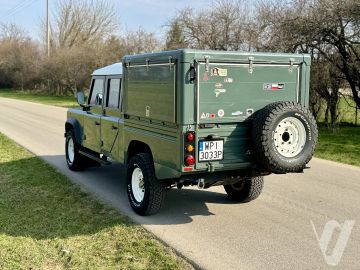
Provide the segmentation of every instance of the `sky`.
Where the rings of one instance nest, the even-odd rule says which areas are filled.
[[[194,8],[195,10],[199,10],[210,5],[211,1],[207,0],[106,0],[113,4],[119,16],[119,21],[121,25],[120,31],[130,31],[141,27],[149,31],[156,33],[157,36],[161,37],[165,26],[169,19],[173,17],[177,10],[187,6]],[[39,39],[40,25],[41,18],[45,18],[46,12],[46,0],[0,0],[0,23],[15,23],[25,29],[29,35],[35,39]],[[50,10],[50,15],[55,12],[55,7],[58,0],[49,0]]]

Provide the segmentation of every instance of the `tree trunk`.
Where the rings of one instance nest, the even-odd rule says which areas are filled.
[[[333,95],[330,104],[330,128],[334,130],[336,126],[336,122],[338,117],[337,110],[338,100],[338,96]]]
[[[326,107],[324,119],[325,124],[328,125],[329,121],[328,118],[329,120],[329,112],[330,106],[329,104],[330,102],[327,98],[326,103]]]

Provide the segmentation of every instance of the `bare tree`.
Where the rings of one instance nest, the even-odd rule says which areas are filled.
[[[49,59],[45,59],[43,63],[42,70],[43,81],[49,80],[51,89],[51,93],[55,93],[61,95],[71,93],[75,93],[80,90],[86,89],[89,83],[90,75],[94,69],[103,65],[103,62],[100,55],[96,54],[96,49],[92,47],[73,47],[71,48],[66,48],[58,49],[54,55]]]
[[[129,54],[133,54],[149,52],[158,51],[162,49],[162,46],[159,41],[155,34],[151,32],[147,32],[147,31],[141,28],[138,29],[134,31],[130,31],[128,32],[121,38],[122,44],[122,55]]]
[[[55,19],[52,23],[53,43],[60,48],[96,44],[105,40],[114,34],[118,27],[118,23],[115,10],[112,4],[104,0],[65,0],[63,1],[59,1],[57,7],[55,15]]]
[[[15,24],[11,23],[8,24],[4,23],[0,23],[0,40],[1,42],[12,41],[21,42],[29,39],[28,35],[27,34],[24,29],[21,28]]]
[[[356,104],[360,109],[360,2],[357,0],[314,0],[310,1],[302,0],[297,0],[290,2],[283,0],[270,1],[272,2],[264,1],[260,3],[259,14],[260,27],[265,36],[263,49],[274,51],[310,52],[317,57],[320,55],[337,68],[346,80],[352,92],[353,97]]]
[[[177,25],[181,28],[183,36],[183,42],[189,46],[189,47],[196,48],[220,50],[252,50],[251,37],[252,33],[250,28],[252,23],[251,9],[246,5],[246,1],[234,0],[220,0],[214,2],[213,6],[207,9],[197,12],[190,8],[186,8],[179,11],[176,17],[171,21],[170,25]],[[168,34],[171,34],[170,31],[175,30],[170,27]]]
[[[36,85],[39,66],[39,53],[37,44],[31,41],[31,40],[24,30],[14,24],[0,24],[0,86],[18,87],[22,89],[26,87],[33,87],[35,83]]]

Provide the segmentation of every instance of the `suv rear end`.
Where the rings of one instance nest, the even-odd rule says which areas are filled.
[[[246,169],[254,167],[257,161],[252,158],[253,150],[253,144],[251,138],[251,131],[254,114],[268,105],[280,101],[289,101],[298,103],[306,107],[308,104],[310,59],[308,55],[248,53],[193,51],[184,51],[184,61],[190,70],[190,80],[185,79],[182,113],[183,125],[190,125],[195,138],[194,151],[195,163],[191,168],[195,171],[217,171]],[[203,156],[206,151],[201,151],[205,141],[214,141],[223,146],[223,154],[213,158]],[[189,166],[185,166],[182,171],[190,171]],[[183,149],[187,146],[185,139]],[[183,151],[185,156],[187,151]]]

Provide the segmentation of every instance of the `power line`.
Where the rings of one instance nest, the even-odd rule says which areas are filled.
[[[1,20],[3,20],[11,16],[12,16],[28,7],[35,3],[35,2],[39,0],[25,0],[25,1],[16,5],[16,6],[9,10],[9,11],[6,15],[1,18]]]
[[[14,11],[20,7],[24,5],[24,3],[25,3],[30,0],[25,0],[27,1],[21,2],[21,1],[18,3],[13,7],[9,9],[3,17],[6,17],[7,16]]]

